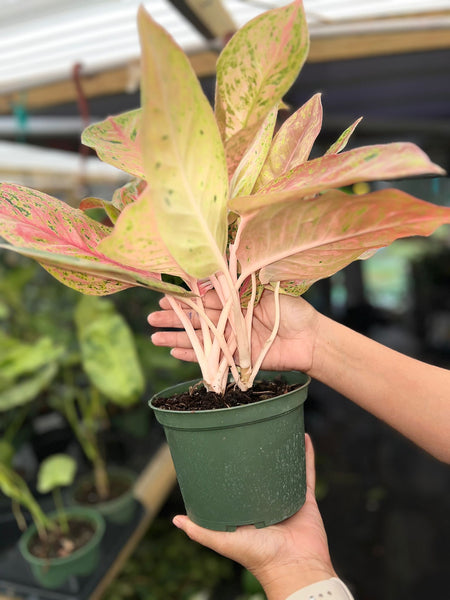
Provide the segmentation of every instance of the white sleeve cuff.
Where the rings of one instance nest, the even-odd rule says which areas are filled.
[[[352,595],[345,584],[339,578],[331,578],[329,579],[317,582],[299,590],[290,595],[286,600],[354,600]]]

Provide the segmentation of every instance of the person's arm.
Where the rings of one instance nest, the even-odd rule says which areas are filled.
[[[320,314],[315,338],[312,363],[308,374],[329,386],[374,415],[392,426],[401,433],[442,461],[450,462],[450,371],[419,361],[388,348]]]

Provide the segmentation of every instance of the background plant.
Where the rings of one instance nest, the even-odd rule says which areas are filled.
[[[70,486],[73,482],[76,470],[76,463],[72,457],[62,454],[50,456],[41,464],[38,474],[38,490],[42,493],[53,492],[54,501],[57,513],[56,518],[52,519],[46,515],[33,495],[24,479],[12,467],[12,461],[13,451],[6,452],[4,440],[2,446],[2,452],[0,456],[0,488],[5,495],[11,499],[14,516],[20,529],[26,529],[26,521],[19,509],[21,505],[28,510],[35,525],[39,537],[42,541],[46,540],[49,532],[59,528],[63,534],[67,534],[69,530],[67,518],[60,491],[61,486]]]

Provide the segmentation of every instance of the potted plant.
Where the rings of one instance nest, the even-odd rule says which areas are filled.
[[[145,383],[131,332],[125,320],[115,309],[112,303],[103,299],[85,296],[77,304],[74,314],[83,370],[87,377],[87,386],[66,385],[64,395],[54,394],[49,402],[63,414],[70,425],[86,457],[92,466],[92,471],[79,478],[74,484],[73,501],[82,506],[93,506],[113,523],[124,523],[130,521],[135,511],[136,505],[133,494],[135,475],[130,469],[106,464],[99,437],[102,422],[109,420],[106,409],[108,402],[125,409],[135,405],[142,395]]]
[[[70,352],[69,348],[47,336],[40,336],[31,344],[0,332],[0,416],[2,420],[3,439],[11,443],[16,440],[33,402],[41,396],[41,405],[60,412],[70,426],[82,450],[92,467],[92,472],[78,478],[75,484],[74,500],[83,505],[94,506],[112,521],[124,523],[132,518],[136,505],[133,495],[133,488],[136,475],[129,468],[107,465],[100,438],[103,429],[109,426],[107,411],[109,404],[125,410],[136,405],[142,396],[145,382],[131,331],[125,320],[109,300],[84,296],[76,305],[73,318],[78,336],[78,352]]]
[[[86,128],[82,140],[104,160],[128,172],[134,179],[115,193],[111,201],[88,198],[77,210],[37,191],[9,184],[0,187],[0,234],[10,243],[3,246],[35,259],[62,282],[86,294],[104,295],[137,285],[165,293],[188,334],[200,365],[204,389],[223,399],[230,375],[235,388],[245,392],[252,389],[265,354],[277,334],[280,294],[300,295],[317,281],[403,236],[431,234],[439,225],[450,222],[450,210],[421,201],[392,188],[360,195],[348,195],[339,189],[358,182],[444,172],[411,142],[369,146],[342,152],[358,122],[353,123],[321,157],[307,160],[321,126],[322,110],[318,94],[298,110],[273,134],[283,96],[294,82],[308,54],[309,39],[302,1],[297,1],[262,14],[241,28],[230,40],[218,58],[215,106],[213,111],[185,55],[168,34],[141,8],[137,17],[142,49],[142,107]],[[194,411],[193,397],[201,386],[189,384],[186,412],[154,407],[166,430],[188,513],[197,523],[225,530],[247,522],[265,525],[288,516],[302,505],[304,491],[303,468],[298,462],[303,442],[301,409],[309,379],[298,373],[299,399],[289,392],[285,400],[265,400],[252,405],[207,411]],[[253,310],[263,290],[274,293],[275,326],[260,356],[252,363],[250,351]],[[213,287],[223,307],[218,323],[210,322],[203,303],[205,292]],[[264,434],[250,433],[253,421],[266,422],[259,410],[267,409],[275,421]],[[108,226],[92,220],[83,210],[103,206],[112,224]],[[201,337],[197,336],[185,308],[201,318]],[[217,439],[225,439],[218,454],[208,449],[206,437],[218,448]],[[192,495],[199,486],[203,505],[198,507]],[[256,464],[243,465],[243,456],[254,456]],[[233,448],[237,450],[238,466],[232,464]],[[184,472],[183,457],[194,472]],[[288,424],[288,413],[294,416],[295,425]],[[179,431],[187,420],[188,433]]]
[[[6,461],[0,463],[0,487],[5,495],[11,498],[19,527],[26,528],[26,522],[19,509],[20,504],[30,511],[33,522],[25,531],[19,541],[19,548],[23,557],[29,564],[36,580],[45,587],[52,588],[60,586],[71,576],[86,575],[94,571],[98,562],[100,544],[105,528],[104,521],[101,515],[92,509],[76,508],[64,508],[59,487],[72,485],[77,463],[69,456],[62,454],[49,456],[41,465],[38,474],[38,490],[42,493],[53,491],[56,513],[45,514],[31,493],[25,481]]]

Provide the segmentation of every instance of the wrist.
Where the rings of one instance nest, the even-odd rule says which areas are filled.
[[[311,584],[337,576],[332,566],[319,564],[309,565],[306,569],[303,561],[280,566],[272,566],[266,570],[260,573],[256,572],[253,573],[259,581],[264,589],[268,600],[284,600],[296,591]]]

